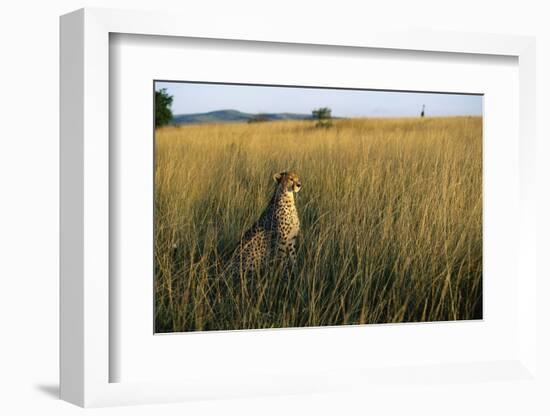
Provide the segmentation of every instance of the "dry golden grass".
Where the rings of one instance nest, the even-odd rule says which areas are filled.
[[[335,121],[333,128],[315,128],[313,122],[302,121],[168,127],[156,131],[155,222],[155,319],[157,332],[284,327],[447,320],[480,319],[482,314],[482,121],[480,117],[415,119],[356,119]],[[221,287],[218,272],[243,231],[253,223],[264,209],[274,189],[271,174],[287,169],[297,171],[304,188],[297,196],[297,206],[301,221],[301,232],[298,242],[298,273],[293,279],[284,280],[276,270],[257,277],[253,292],[244,288],[229,290]]]

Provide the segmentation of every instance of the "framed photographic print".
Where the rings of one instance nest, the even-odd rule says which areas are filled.
[[[488,383],[535,383],[536,328],[533,206],[531,201],[533,169],[534,43],[531,38],[469,34],[386,33],[378,31],[332,34],[313,28],[307,35],[296,29],[283,31],[272,25],[236,36],[227,25],[209,29],[187,17],[164,14],[87,9],[61,17],[61,397],[82,407],[333,391],[384,391],[384,384],[405,397],[410,385],[418,382],[429,391],[435,383],[466,383],[480,389]]]

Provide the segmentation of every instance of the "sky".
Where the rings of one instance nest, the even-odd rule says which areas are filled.
[[[476,95],[359,90],[259,86],[176,82],[155,82],[155,90],[165,88],[169,94],[173,96],[172,111],[174,115],[206,112],[225,109],[232,109],[250,113],[267,113],[286,112],[310,114],[313,109],[323,107],[332,108],[332,115],[336,117],[395,117],[418,116],[424,104],[426,116],[473,115],[482,115],[482,95]]]

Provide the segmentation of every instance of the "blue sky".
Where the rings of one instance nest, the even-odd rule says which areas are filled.
[[[427,116],[466,115],[482,115],[482,95],[472,95],[358,90],[249,86],[225,84],[211,84],[172,82],[155,82],[155,90],[164,88],[174,97],[172,108],[173,114],[199,113],[225,109],[233,109],[250,113],[268,113],[277,112],[310,113],[314,108],[331,107],[333,116],[344,117],[389,117],[418,116],[424,104]]]

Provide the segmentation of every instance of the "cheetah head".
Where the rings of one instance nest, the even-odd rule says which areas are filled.
[[[292,192],[296,193],[300,191],[302,185],[300,180],[297,174],[293,172],[281,172],[273,175],[274,182],[277,182],[278,186],[282,188],[286,192]]]

